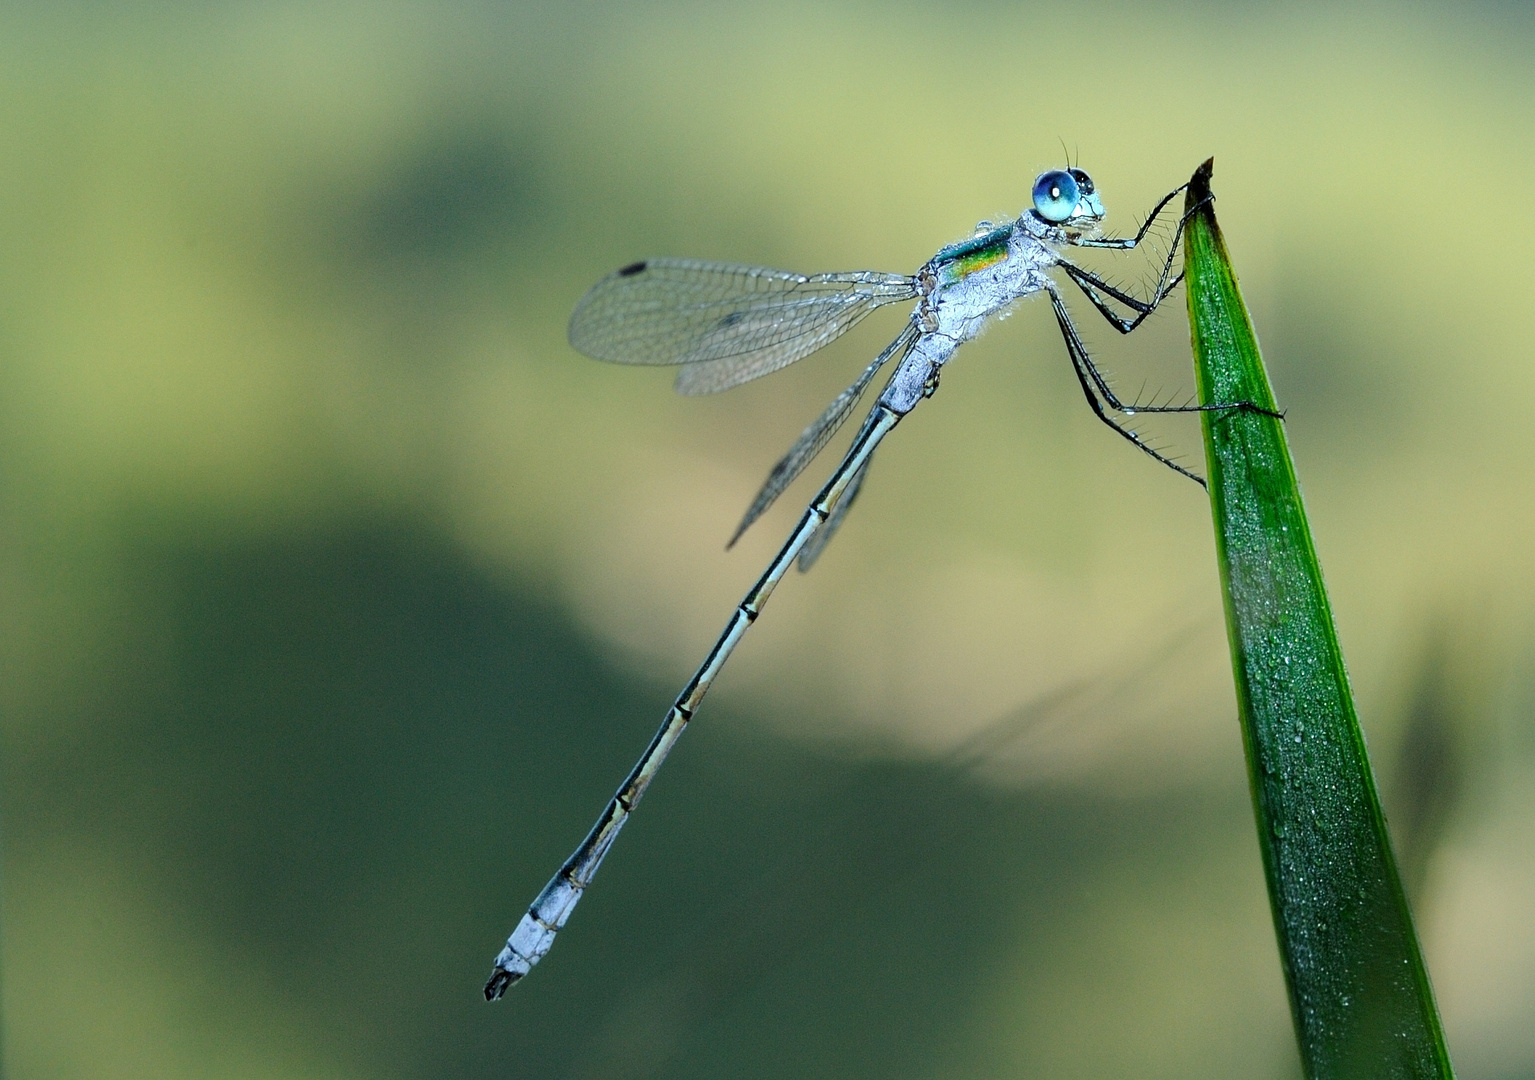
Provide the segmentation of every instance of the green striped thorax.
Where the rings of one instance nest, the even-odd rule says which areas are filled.
[[[1089,175],[1083,170],[1073,169],[1046,171],[1038,177],[1033,188],[1033,208],[1024,215],[1032,215],[1047,228],[1076,224],[1093,224],[1102,219],[1106,212]],[[931,263],[939,284],[946,287],[955,284],[975,273],[996,265],[1008,258],[1010,237],[1015,226],[1011,223],[995,227],[983,222],[975,236],[941,249]]]
[[[1010,237],[1014,226],[1010,223],[989,230],[971,238],[946,247],[937,253],[931,263],[941,285],[947,286],[955,284],[972,274],[998,264],[1008,257]]]

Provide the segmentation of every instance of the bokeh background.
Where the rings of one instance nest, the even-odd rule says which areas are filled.
[[[731,554],[722,545],[772,461],[901,324],[890,310],[799,367],[717,398],[676,398],[665,371],[600,366],[568,349],[564,321],[585,286],[646,254],[686,254],[801,269],[912,269],[982,219],[1016,216],[1037,173],[1070,153],[1092,172],[1121,231],[1213,153],[1220,212],[1283,406],[1364,720],[1461,1077],[1535,1077],[1535,359],[1532,353],[1535,22],[1527,5],[808,3],[249,3],[9,4],[0,14],[0,637],[3,1036],[6,1076],[32,1078],[1289,1077],[1299,1075],[1246,793],[1205,497],[1101,428],[1083,405],[1047,309],[1030,303],[959,356],[937,394],[884,447],[857,509],[809,577],[792,576],[723,678],[548,961],[496,1006],[479,998],[490,959],[530,898],[579,839],[826,468],[822,461]],[[1191,384],[1182,296],[1128,340],[1079,310],[1089,341],[1129,395],[1186,395]],[[1139,252],[1094,264],[1138,286],[1153,262]],[[1197,428],[1170,422],[1155,437],[1197,462]]]

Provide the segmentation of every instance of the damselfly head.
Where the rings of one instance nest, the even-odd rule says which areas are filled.
[[[1064,170],[1053,170],[1040,174],[1033,188],[1034,213],[1046,222],[1057,225],[1080,219],[1095,221],[1102,218],[1106,212],[1086,171],[1075,168]]]

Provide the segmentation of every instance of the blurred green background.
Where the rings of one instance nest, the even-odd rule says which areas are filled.
[[[901,324],[890,311],[800,367],[718,398],[678,399],[665,372],[596,365],[567,348],[564,321],[586,285],[646,254],[686,254],[802,269],[912,269],[982,219],[1016,216],[1038,171],[1079,154],[1122,231],[1213,153],[1220,211],[1281,401],[1450,1040],[1462,1079],[1535,1077],[1535,455],[1531,237],[1535,206],[1535,18],[1526,5],[1180,5],[295,3],[9,5],[0,14],[0,636],[3,1044],[8,1077],[1294,1077],[1298,1072],[1248,802],[1204,496],[1107,433],[1085,409],[1048,311],[1030,303],[962,353],[936,396],[887,443],[858,508],[809,579],[792,576],[725,676],[547,963],[494,1007],[479,998],[492,955],[550,872],[577,842],[830,462],[821,462],[731,554],[721,547],[772,461]],[[1181,297],[1128,340],[1081,314],[1088,340],[1128,394],[1186,394],[1192,385]],[[1152,257],[1138,252],[1094,264],[1137,285]],[[1197,461],[1197,428],[1172,423],[1153,433]]]

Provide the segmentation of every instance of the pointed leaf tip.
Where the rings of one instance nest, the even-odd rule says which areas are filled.
[[[1213,174],[1213,156],[1201,164],[1192,176],[1186,190],[1185,209],[1186,214],[1210,198],[1211,192],[1210,181]]]

